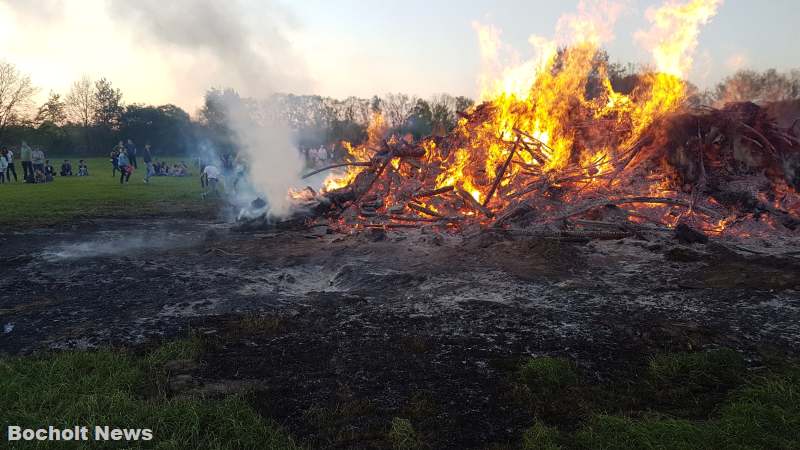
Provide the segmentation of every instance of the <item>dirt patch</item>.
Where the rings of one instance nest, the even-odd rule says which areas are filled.
[[[547,355],[567,358],[590,379],[600,382],[632,373],[656,353],[724,347],[735,349],[756,364],[765,346],[793,356],[800,347],[800,297],[796,278],[798,262],[782,247],[742,251],[730,243],[684,245],[665,238],[598,240],[576,244],[523,237],[470,240],[457,236],[386,232],[380,241],[366,235],[343,236],[318,230],[233,233],[222,223],[188,221],[121,221],[98,221],[92,230],[39,230],[0,236],[0,261],[10,261],[0,282],[0,324],[12,326],[0,336],[0,352],[18,354],[37,350],[151,343],[192,332],[201,335],[207,347],[199,366],[184,373],[183,387],[216,395],[250,389],[259,412],[282,423],[311,447],[385,448],[393,417],[410,419],[420,437],[435,448],[471,448],[516,440],[532,420],[528,410],[513,405],[513,375],[524,358]],[[679,246],[697,256],[686,261],[665,256]]]

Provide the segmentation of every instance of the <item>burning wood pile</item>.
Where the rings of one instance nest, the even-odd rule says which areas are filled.
[[[800,224],[800,143],[798,125],[782,129],[761,107],[752,103],[729,104],[721,108],[687,109],[687,85],[682,79],[690,63],[691,38],[675,46],[670,39],[659,40],[653,52],[658,70],[629,77],[624,85],[612,83],[602,62],[598,62],[597,39],[585,38],[562,50],[551,49],[535,69],[513,70],[483,93],[484,102],[462,113],[456,128],[446,135],[419,139],[387,134],[381,115],[376,114],[369,128],[367,142],[358,146],[345,145],[349,154],[343,163],[313,171],[333,170],[320,193],[310,188],[289,194],[297,204],[295,221],[322,221],[343,232],[362,229],[433,228],[443,232],[482,229],[561,236],[617,237],[646,232],[672,232],[679,224],[702,232],[743,236],[762,233],[793,233]],[[667,21],[691,35],[715,10],[701,1],[681,7],[667,5],[661,13],[675,20]]]
[[[481,134],[487,123],[493,123],[499,113],[497,104],[486,103],[465,114],[453,133],[416,142],[394,136],[386,140],[373,137],[363,147],[351,148],[350,161],[308,173],[345,167],[347,172],[327,178],[329,188],[318,194],[312,188],[293,193],[304,221],[324,220],[340,231],[373,228],[397,229],[427,227],[456,232],[489,227],[530,234],[563,237],[616,238],[644,232],[669,232],[681,223],[708,233],[748,235],[763,230],[791,232],[800,226],[800,140],[793,129],[782,129],[757,105],[750,103],[731,104],[721,109],[710,108],[666,115],[652,122],[633,143],[617,150],[590,151],[600,142],[608,144],[618,141],[620,122],[582,120],[568,126],[574,131],[571,148],[564,157],[542,137],[512,126],[506,134],[489,136]],[[482,147],[476,147],[476,133]]]

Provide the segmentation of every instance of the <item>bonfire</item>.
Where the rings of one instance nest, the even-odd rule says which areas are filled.
[[[631,89],[615,90],[603,65],[597,63],[598,39],[584,38],[563,49],[549,51],[519,90],[519,79],[497,81],[483,102],[462,113],[455,130],[444,136],[431,136],[418,141],[402,136],[385,137],[384,119],[376,113],[368,130],[369,139],[358,147],[346,143],[347,161],[312,172],[335,169],[320,192],[310,189],[291,193],[304,222],[324,221],[340,231],[426,227],[451,232],[480,229],[561,235],[618,236],[646,231],[669,232],[680,224],[709,233],[747,235],[764,231],[792,233],[800,224],[800,142],[796,129],[782,128],[757,105],[750,103],[729,104],[719,108],[687,106],[687,83],[683,80],[692,40],[670,39],[653,48],[657,69],[636,75]],[[683,33],[695,36],[697,26],[714,13],[707,2],[692,2],[678,10],[663,9],[659,13],[680,23]]]

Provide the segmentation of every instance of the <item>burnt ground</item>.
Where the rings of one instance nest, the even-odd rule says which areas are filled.
[[[109,345],[140,346],[190,334],[202,337],[205,348],[199,366],[189,368],[182,384],[225,392],[247,385],[256,410],[284,425],[297,439],[314,447],[385,448],[387,427],[393,417],[408,417],[432,448],[472,448],[515,441],[532,418],[510,400],[510,375],[521,359],[532,356],[561,356],[574,360],[583,373],[601,384],[637,370],[655,353],[728,347],[741,352],[753,368],[769,353],[797,357],[800,347],[800,261],[790,247],[760,246],[757,254],[727,243],[680,245],[668,237],[564,242],[486,234],[468,238],[414,232],[347,236],[326,233],[325,229],[247,233],[231,232],[226,224],[188,220],[107,220],[78,222],[62,228],[12,232],[0,236],[0,353],[24,354],[47,349],[84,348]]]

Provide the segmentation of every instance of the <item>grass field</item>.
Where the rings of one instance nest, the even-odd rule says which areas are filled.
[[[781,363],[757,373],[749,373],[741,356],[730,350],[656,355],[642,373],[618,383],[592,383],[571,361],[541,356],[524,362],[512,376],[507,399],[510,408],[529,410],[531,425],[516,442],[485,447],[494,450],[563,450],[624,449],[703,450],[732,449],[746,450],[799,448],[797,432],[800,427],[800,373],[797,365]],[[36,428],[49,424],[62,428],[111,424],[121,428],[151,428],[155,437],[152,442],[94,443],[91,448],[225,449],[281,449],[320,448],[297,440],[254,406],[252,392],[221,396],[209,396],[189,391],[179,395],[171,391],[170,379],[175,380],[174,363],[200,362],[215,345],[193,334],[186,338],[166,343],[145,352],[115,348],[81,351],[50,352],[20,357],[0,357],[0,423]],[[386,424],[383,434],[369,436],[381,448],[420,450],[435,448],[425,442],[431,430],[420,433],[414,424],[431,425],[426,418],[436,407],[404,410],[405,417],[395,417]],[[7,443],[9,448],[90,448],[80,443]],[[322,409],[320,423],[336,427],[347,413],[339,410],[326,412]],[[347,442],[352,436],[339,429],[337,436]],[[306,413],[318,414],[313,406]]]
[[[89,352],[72,351],[24,357],[0,358],[0,423],[30,428],[45,427],[49,424],[61,428],[88,426],[92,431],[95,425],[123,428],[151,428],[153,441],[111,442],[7,442],[4,427],[0,447],[16,449],[40,448],[116,448],[203,449],[297,449],[292,439],[271,421],[262,418],[247,404],[245,393],[214,400],[194,395],[174,396],[168,394],[166,363],[176,360],[196,360],[199,351],[197,340],[188,339],[168,343],[142,355],[121,349],[106,349]]]
[[[54,182],[41,184],[10,183],[0,184],[0,226],[38,226],[70,221],[75,219],[113,216],[118,217],[152,215],[200,215],[213,213],[217,205],[213,202],[202,200],[197,167],[189,167],[193,175],[186,177],[153,177],[148,185],[143,182],[144,164],[140,162],[139,169],[132,174],[128,185],[119,185],[119,174],[112,178],[109,158],[87,158],[90,177],[55,177]],[[63,159],[51,159],[57,171]],[[21,164],[17,160],[16,167],[18,176],[22,176]],[[77,173],[77,158],[72,158],[74,172]],[[164,158],[165,162],[174,163],[178,158]]]

